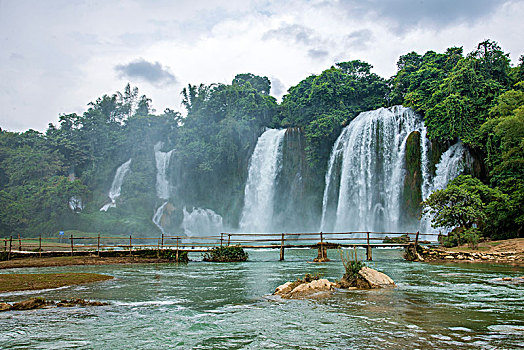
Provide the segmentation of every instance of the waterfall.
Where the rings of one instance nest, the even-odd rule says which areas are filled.
[[[281,168],[282,152],[282,144],[286,130],[267,129],[259,138],[251,158],[249,166],[248,177],[245,188],[244,197],[244,207],[241,215],[240,224],[240,228],[248,232],[266,232],[271,229],[274,205],[275,180]]]
[[[156,183],[156,187],[157,197],[165,200],[170,197],[170,189],[169,182],[167,176],[167,171],[172,153],[174,150],[167,152],[163,152],[159,150],[163,147],[163,142],[158,142],[154,147],[156,166],[157,170]]]
[[[201,235],[210,236],[219,234],[223,229],[223,218],[210,209],[197,208],[193,208],[191,212],[188,212],[184,206],[183,211],[183,218],[182,227],[186,236],[191,237]]]
[[[462,142],[459,142],[449,147],[447,151],[443,153],[438,164],[436,166],[436,174],[432,182],[431,191],[425,195],[423,199],[426,199],[433,191],[444,189],[448,183],[463,172],[465,165],[466,150]]]
[[[130,169],[130,166],[132,159],[130,159],[117,168],[108,196],[110,198],[111,202],[104,205],[100,210],[105,212],[110,208],[116,207],[116,199],[120,196],[121,192],[121,188],[124,179],[126,175]]]
[[[325,178],[325,188],[323,197],[321,231],[398,231],[399,225],[402,191],[402,184],[405,176],[404,163],[406,140],[411,132],[416,131],[421,133],[422,160],[427,163],[427,154],[428,146],[425,138],[426,132],[422,118],[408,108],[395,106],[361,113],[345,128],[334,144]],[[423,180],[429,181],[427,166],[423,165]]]
[[[164,233],[165,235],[165,231],[162,224],[162,219],[164,214],[164,210],[168,202],[166,201],[158,208],[157,209],[154,214],[152,220],[155,225],[159,228],[163,235]]]
[[[461,174],[464,170],[468,153],[462,142],[459,142],[449,147],[447,151],[442,154],[438,164],[436,164],[436,168],[435,177],[430,181],[426,191],[423,190],[423,200],[427,199],[432,192],[446,188],[447,184],[452,180]],[[420,225],[420,231],[429,233],[439,231],[431,227],[431,218],[428,214],[422,217]]]

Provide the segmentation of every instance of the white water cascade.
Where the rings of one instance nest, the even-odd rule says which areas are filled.
[[[163,222],[164,212],[165,209],[168,204],[168,200],[170,197],[170,186],[167,174],[167,169],[168,169],[172,153],[174,149],[167,152],[159,151],[163,146],[163,142],[160,141],[154,145],[154,151],[157,174],[156,172],[156,189],[157,197],[166,201],[161,206],[156,209],[152,219],[153,223],[161,230],[162,234],[166,234]]]
[[[275,184],[277,176],[281,168],[282,154],[282,146],[286,130],[267,129],[259,138],[251,158],[249,168],[244,195],[244,207],[241,215],[240,224],[240,228],[246,232],[268,232],[271,228],[274,206],[274,200]]]
[[[424,200],[428,198],[432,192],[446,188],[447,184],[463,172],[467,162],[468,157],[468,153],[462,142],[459,142],[449,147],[447,151],[442,154],[438,164],[436,164],[436,169],[435,176],[429,184],[428,186],[423,186],[422,196]],[[428,214],[421,218],[420,229],[421,232],[433,232],[436,230],[431,227],[431,218]]]
[[[321,230],[325,232],[332,230],[340,232],[347,231],[398,231],[399,227],[402,190],[405,172],[404,167],[405,146],[409,134],[415,130],[421,133],[421,143],[423,182],[427,183],[430,178],[427,165],[428,154],[428,146],[425,135],[426,131],[422,118],[408,108],[398,106],[360,113],[343,131],[333,146],[325,179],[326,184],[323,199]]]
[[[171,155],[174,150],[166,152],[159,151],[163,147],[163,142],[158,142],[154,147],[156,166],[157,169],[156,184],[157,197],[165,200],[169,198],[170,194],[170,189],[169,182],[167,176],[167,171],[170,161]]]
[[[104,205],[100,210],[105,212],[110,208],[116,207],[116,199],[120,196],[121,192],[121,187],[123,183],[125,176],[129,172],[132,159],[130,159],[117,168],[108,196],[110,198],[111,202]]]
[[[183,218],[182,227],[185,233],[188,237],[201,236],[208,236],[217,235],[223,231],[223,221],[222,217],[210,209],[198,208],[193,208],[191,212],[188,212],[184,206],[183,211]]]
[[[155,225],[159,228],[163,235],[164,233],[165,235],[165,230],[162,224],[162,218],[164,213],[163,213],[165,208],[168,203],[166,200],[159,208],[158,207],[154,214],[152,220]]]

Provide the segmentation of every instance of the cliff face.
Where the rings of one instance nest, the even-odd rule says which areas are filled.
[[[282,148],[282,158],[281,169],[276,181],[276,187],[274,215],[274,225],[285,231],[307,231],[317,227],[318,225],[321,202],[321,194],[316,193],[311,190],[311,172],[306,161],[305,142],[304,132],[299,128],[289,128],[286,132],[284,142]]]
[[[415,221],[420,216],[421,210],[420,204],[422,200],[422,194],[421,190],[422,180],[422,166],[420,145],[421,141],[421,135],[418,131],[414,131],[407,137],[404,162],[405,170],[405,175],[403,187],[403,220],[408,223]]]

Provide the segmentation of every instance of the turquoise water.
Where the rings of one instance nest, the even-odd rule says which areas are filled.
[[[52,299],[79,298],[107,301],[110,306],[83,308],[62,308],[0,313],[0,349],[160,349],[165,348],[188,349],[421,349],[516,349],[524,346],[524,285],[503,284],[493,280],[502,277],[516,277],[524,274],[522,269],[507,266],[454,264],[438,265],[404,262],[398,250],[374,250],[374,261],[370,265],[390,275],[398,285],[397,289],[361,291],[337,291],[332,297],[318,300],[280,300],[271,296],[276,286],[309,273],[319,273],[331,280],[340,278],[343,272],[336,252],[330,251],[329,255],[334,261],[324,264],[308,264],[317,253],[311,250],[286,250],[286,261],[278,262],[278,251],[250,251],[250,261],[224,264],[193,261],[186,265],[122,265],[5,270],[1,273],[60,272],[70,271],[103,273],[115,276],[114,280],[82,286],[75,286],[41,292],[1,294],[0,300],[13,301],[30,296],[41,296]],[[199,259],[198,254],[189,257]]]

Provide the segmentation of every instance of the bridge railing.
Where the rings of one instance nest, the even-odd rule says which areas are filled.
[[[337,246],[402,246],[410,244],[418,244],[420,237],[427,237],[438,236],[438,234],[422,234],[418,232],[325,232],[283,233],[245,233],[239,232],[205,236],[166,235],[162,234],[160,237],[124,236],[104,236],[100,234],[78,236],[72,235],[57,237],[44,237],[40,236],[27,238],[17,237],[3,238],[3,251],[7,252],[9,257],[13,252],[20,254],[36,254],[40,255],[53,252],[59,253],[69,252],[72,256],[76,253],[94,253],[99,255],[101,251],[127,251],[130,255],[134,251],[142,249],[160,250],[171,249],[194,251],[205,251],[220,246],[239,245],[245,248],[283,248],[303,247],[316,248],[320,245],[332,247]],[[408,240],[394,240],[400,236],[406,236]],[[390,238],[389,243],[383,243],[386,237]]]

